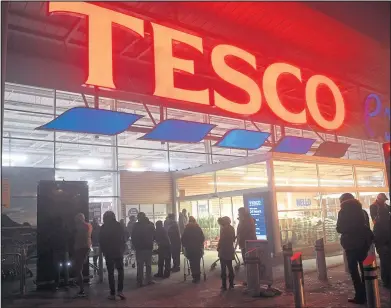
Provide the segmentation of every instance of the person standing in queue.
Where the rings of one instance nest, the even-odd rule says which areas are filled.
[[[126,299],[123,293],[124,271],[124,267],[123,258],[126,240],[124,235],[123,228],[116,219],[115,214],[111,211],[106,211],[103,216],[103,224],[100,231],[99,244],[106,261],[106,267],[107,267],[110,292],[108,299],[115,300],[116,293],[115,289],[114,268],[116,268],[118,273],[118,279],[117,294],[122,300]]]
[[[182,236],[185,228],[188,222],[187,210],[186,209],[182,209],[181,213],[179,213],[179,217],[178,222],[180,235]]]
[[[370,205],[370,215],[372,220],[374,224],[376,224],[376,220],[382,216],[386,216],[387,213],[389,216],[390,211],[389,206],[385,203],[388,199],[385,193],[379,193],[374,203]]]
[[[382,283],[385,288],[390,288],[391,279],[391,264],[390,241],[390,214],[388,206],[385,204],[385,200],[388,200],[384,193],[378,195],[379,204],[375,204],[371,205],[371,215],[373,212],[374,229],[373,227],[375,247],[380,259],[380,263],[381,277]]]
[[[347,193],[343,193],[340,198],[341,208],[338,214],[337,226],[336,228],[337,232],[341,234],[341,245],[345,251],[349,270],[355,291],[355,297],[348,299],[348,302],[359,304],[364,304],[366,301],[366,296],[363,269],[363,262],[367,256],[369,250],[372,243],[373,237],[372,231],[370,229],[368,216],[364,211],[360,202],[354,198],[353,194]],[[361,273],[361,278],[358,268],[359,266]]]
[[[229,287],[230,289],[234,288],[234,272],[232,262],[235,258],[235,250],[234,246],[236,237],[235,236],[235,230],[231,225],[231,221],[229,217],[225,216],[218,219],[218,222],[220,226],[220,236],[217,248],[218,254],[220,260],[222,285],[221,289],[224,291],[227,290],[226,277],[227,279],[226,271],[228,267],[228,270]]]
[[[93,252],[93,256],[94,274],[98,273],[97,272],[99,252],[99,248],[100,244],[99,245],[100,228],[101,228],[98,222],[97,218],[94,218],[91,225],[92,225],[92,232],[91,236]]]
[[[158,247],[158,273],[154,277],[165,278],[170,278],[171,262],[171,245],[167,230],[163,228],[163,223],[160,219],[156,223],[156,234],[155,239],[157,243]]]
[[[166,227],[165,227],[168,233],[171,245],[171,251],[173,263],[173,266],[171,270],[173,272],[179,272],[180,270],[180,265],[181,243],[181,237],[180,235],[178,223],[177,223],[175,218],[175,214],[169,214],[165,222]]]
[[[198,224],[193,216],[189,216],[189,221],[185,228],[182,238],[182,244],[184,248],[186,258],[189,260],[191,270],[193,279],[193,283],[197,283],[200,282],[201,272],[200,265],[201,259],[203,255],[203,251],[205,238],[202,230]]]
[[[134,226],[131,237],[132,239],[132,243],[134,247],[136,252],[137,274],[137,286],[141,288],[144,284],[144,265],[146,268],[146,277],[148,286],[155,283],[152,279],[152,258],[153,244],[155,237],[155,228],[153,223],[149,221],[144,212],[140,212],[137,217],[138,219],[137,223]]]
[[[237,229],[237,242],[241,252],[244,265],[246,266],[246,255],[245,244],[247,240],[257,240],[256,233],[255,220],[244,206],[238,209],[238,219],[239,221]],[[247,285],[247,281],[243,281],[243,285]]]
[[[89,256],[89,252],[91,248],[91,242],[92,226],[85,221],[85,217],[83,213],[78,213],[75,217],[75,224],[76,230],[74,246],[74,269],[76,273],[77,277],[77,283],[79,287],[79,291],[77,295],[80,297],[85,297],[86,295],[84,289],[84,279],[83,272],[84,264]]]

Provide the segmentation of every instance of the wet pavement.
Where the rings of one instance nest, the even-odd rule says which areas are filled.
[[[61,290],[55,293],[29,292],[25,297],[3,300],[3,306],[12,308],[21,307],[42,307],[46,308],[53,307],[163,307],[294,307],[292,292],[285,292],[282,272],[279,267],[274,267],[275,278],[274,287],[282,291],[282,295],[271,298],[254,298],[247,294],[245,288],[238,283],[244,278],[244,267],[239,268],[236,279],[238,284],[232,291],[220,292],[219,267],[210,272],[210,262],[206,260],[207,280],[195,285],[191,281],[190,276],[185,282],[183,272],[173,274],[170,279],[162,280],[157,280],[155,285],[136,289],[134,276],[126,275],[124,292],[127,298],[123,301],[119,300],[113,301],[107,300],[108,288],[106,276],[103,284],[99,284],[93,278],[90,287],[85,290],[88,294],[87,298],[75,298],[78,289]],[[349,276],[345,272],[343,266],[336,265],[328,269],[329,282],[322,282],[318,281],[316,272],[309,265],[304,263],[305,272],[305,292],[308,307],[361,307],[347,303],[347,298],[352,295],[352,288]],[[382,302],[382,307],[390,307],[390,291],[380,287]],[[128,268],[127,271],[136,272]],[[331,262],[328,262],[329,267]]]

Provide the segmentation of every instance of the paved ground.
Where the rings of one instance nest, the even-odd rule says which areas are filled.
[[[215,271],[210,271],[211,266],[213,262],[217,259],[217,251],[206,251],[204,257],[205,265],[205,269],[209,277],[210,276],[214,276],[219,277],[219,262]],[[15,281],[2,283],[2,298],[15,296],[19,291],[19,283],[15,278]],[[136,270],[129,267],[125,268],[125,284],[128,289],[133,289],[137,286],[135,285],[136,275]],[[283,270],[283,265],[279,264],[277,259],[273,265],[273,278],[278,279],[283,278],[284,273]],[[328,267],[332,267],[343,263],[343,259],[341,255],[326,257]],[[33,281],[35,279],[35,264],[29,264],[29,268],[33,271],[34,277],[27,280],[27,289],[28,293],[34,292],[35,288]],[[316,263],[314,259],[303,260],[303,264],[305,271],[310,272],[316,270]],[[169,281],[176,280],[180,281],[183,280],[183,270],[181,273],[175,274]],[[156,266],[153,266],[153,272],[157,272]],[[97,281],[93,281],[93,285],[95,285]],[[242,259],[241,258],[240,253],[238,258]],[[107,283],[107,279],[105,276],[105,280]],[[244,277],[240,277],[238,278],[244,279]],[[243,265],[242,267],[241,266],[243,272]]]
[[[124,301],[110,301],[106,299],[108,293],[107,278],[103,284],[98,284],[94,280],[88,290],[89,298],[79,299],[74,297],[77,290],[71,289],[67,291],[63,290],[56,293],[43,293],[31,292],[23,298],[3,299],[4,307],[16,308],[29,307],[41,307],[45,308],[54,307],[171,307],[294,307],[292,293],[284,291],[284,283],[281,276],[282,270],[278,266],[274,268],[276,282],[273,286],[283,291],[282,295],[272,298],[253,298],[246,293],[243,287],[239,285],[233,290],[220,293],[219,269],[212,271],[207,268],[208,280],[197,285],[191,284],[190,279],[185,282],[183,278],[183,273],[174,274],[170,279],[157,281],[155,285],[135,290],[135,276],[127,274],[125,282],[125,293],[128,299]],[[356,307],[352,305],[347,305],[346,298],[353,293],[349,277],[344,271],[344,266],[337,266],[337,260],[328,259],[328,265],[333,267],[329,268],[329,282],[319,282],[314,271],[314,260],[305,261],[304,266],[306,270],[305,279],[305,290],[308,307]],[[390,307],[390,291],[381,288],[382,302],[382,307]],[[237,272],[237,281],[243,280],[243,268]]]

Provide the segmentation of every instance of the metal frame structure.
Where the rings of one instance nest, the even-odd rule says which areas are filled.
[[[279,212],[277,206],[277,193],[319,193],[320,202],[322,199],[322,193],[328,193],[341,194],[345,192],[352,192],[358,194],[363,193],[380,192],[389,193],[385,167],[383,163],[356,160],[336,159],[329,158],[277,153],[269,153],[261,155],[256,155],[237,159],[212,165],[207,165],[192,169],[174,172],[173,176],[176,188],[180,179],[213,172],[215,175],[217,171],[226,170],[239,167],[244,167],[248,165],[264,162],[266,163],[267,177],[267,187],[260,187],[247,189],[217,192],[218,185],[215,179],[215,193],[199,195],[183,196],[175,195],[176,211],[180,212],[180,202],[196,201],[203,200],[207,200],[209,205],[210,199],[220,199],[237,196],[240,197],[244,194],[258,192],[271,191],[273,200],[270,208],[274,237],[273,235],[275,251],[279,253],[282,249],[278,217]],[[317,186],[300,187],[294,186],[276,186],[275,179],[274,162],[302,163],[316,164]],[[334,185],[330,186],[321,185],[321,178],[319,174],[319,165],[347,166],[351,168],[353,176],[353,186]],[[356,167],[375,168],[383,172],[383,185],[380,187],[366,187],[358,184]],[[325,211],[324,207],[317,209],[309,209],[305,211]],[[370,204],[365,204],[366,209]]]

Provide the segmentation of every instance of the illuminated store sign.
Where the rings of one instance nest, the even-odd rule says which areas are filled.
[[[214,105],[224,111],[243,116],[251,116],[261,113],[262,104],[266,103],[274,114],[283,121],[294,124],[308,124],[310,118],[320,127],[326,130],[335,130],[343,125],[345,118],[345,105],[343,97],[339,88],[331,79],[322,75],[313,75],[307,81],[303,82],[301,69],[293,65],[279,62],[270,64],[265,70],[262,79],[256,81],[245,74],[231,67],[226,60],[230,56],[245,62],[253,69],[257,70],[257,63],[255,55],[235,46],[220,43],[211,50],[210,63],[216,75],[226,82],[246,92],[248,96],[246,103],[240,103],[228,98],[212,87],[196,90],[179,87],[174,73],[180,71],[195,76],[195,60],[183,59],[174,55],[173,48],[176,43],[184,44],[203,54],[203,38],[151,22],[153,31],[154,73],[155,85],[153,95],[168,99],[206,106]],[[112,30],[113,24],[121,26],[141,37],[145,35],[145,20],[110,10],[87,2],[49,2],[49,13],[60,13],[79,16],[88,20],[88,75],[85,84],[102,88],[116,89],[113,73],[113,50]],[[281,75],[291,75],[299,82],[303,84],[306,107],[299,112],[293,112],[287,109],[281,102],[277,88],[277,82]],[[321,113],[317,99],[317,93],[320,86],[328,88],[334,99],[335,108],[334,117],[326,117]],[[138,73],[130,70],[129,75]]]

